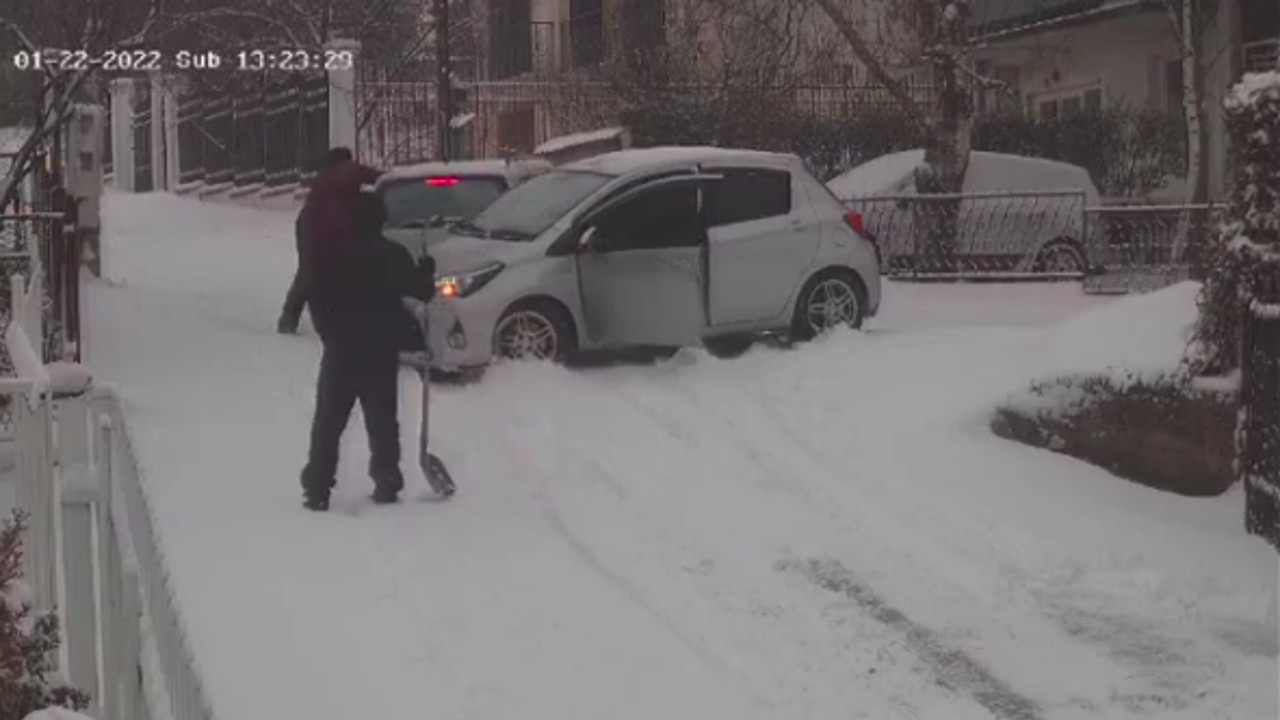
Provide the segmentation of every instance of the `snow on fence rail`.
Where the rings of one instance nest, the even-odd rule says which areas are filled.
[[[109,389],[93,388],[81,366],[40,363],[19,320],[9,324],[5,343],[14,358],[19,377],[0,379],[0,391],[14,408],[18,506],[29,515],[23,573],[32,587],[33,605],[38,612],[57,608],[65,632],[58,665],[73,685],[91,694],[93,716],[101,720],[212,720],[213,715],[188,644],[147,498],[142,474],[118,397]]]

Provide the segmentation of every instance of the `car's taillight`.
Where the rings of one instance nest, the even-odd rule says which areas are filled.
[[[425,184],[429,187],[452,187],[459,184],[459,177],[432,177],[425,180]]]
[[[844,217],[845,222],[857,233],[861,236],[866,236],[866,230],[862,213],[854,211],[846,214]]]

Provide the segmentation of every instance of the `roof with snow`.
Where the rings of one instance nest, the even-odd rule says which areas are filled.
[[[628,131],[626,127],[611,127],[591,131],[566,135],[550,139],[533,150],[535,155],[551,154],[580,145],[587,145],[609,141],[617,139]]]
[[[565,165],[566,169],[596,172],[613,175],[622,175],[634,172],[684,164],[692,165],[713,162],[738,161],[747,160],[773,166],[788,166],[797,160],[794,155],[753,150],[722,148],[707,146],[667,146],[623,150],[603,154]]]
[[[1161,9],[1162,5],[1159,0],[970,0],[970,25],[972,36],[979,38],[1051,29],[1067,24],[1097,20],[1128,12]]]

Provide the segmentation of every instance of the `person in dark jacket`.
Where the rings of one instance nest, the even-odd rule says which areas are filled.
[[[329,246],[339,242],[350,230],[352,205],[360,194],[361,185],[374,184],[382,172],[373,168],[356,163],[350,149],[339,147],[328,151],[313,182],[295,223],[295,236],[298,264],[277,324],[277,331],[282,334],[295,334],[308,299],[308,275],[309,253],[317,247],[322,252]]]
[[[373,499],[379,503],[395,502],[405,483],[400,468],[398,397],[399,355],[412,340],[405,331],[413,322],[403,303],[404,296],[429,301],[434,295],[434,262],[416,263],[406,248],[382,236],[385,214],[381,199],[366,193],[355,202],[352,232],[312,256],[309,303],[323,345],[308,461],[301,478],[307,509],[327,510],[338,464],[340,439],[355,403],[359,400],[367,429],[371,454],[369,473],[375,484]]]

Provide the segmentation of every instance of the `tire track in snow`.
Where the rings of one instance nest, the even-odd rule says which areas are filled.
[[[931,630],[917,623],[889,604],[842,564],[835,559],[817,559],[795,560],[780,560],[775,566],[777,570],[797,573],[818,587],[852,600],[862,611],[879,622],[901,633],[911,649],[931,670],[939,684],[966,694],[999,720],[1044,720],[1038,704],[1012,689],[964,651],[947,645]]]
[[[545,482],[556,477],[563,481],[537,489],[575,548],[604,578],[662,622],[694,651],[731,679],[741,698],[767,709],[769,717],[844,718],[850,709],[870,704],[883,710],[876,716],[919,720],[946,706],[956,718],[990,717],[984,709],[960,692],[937,685],[914,658],[899,663],[890,651],[902,642],[895,631],[860,614],[849,615],[833,626],[826,610],[815,614],[813,590],[772,571],[772,562],[797,535],[784,530],[790,524],[811,525],[803,508],[750,463],[691,465],[701,458],[733,457],[735,444],[715,434],[702,439],[704,412],[690,415],[691,423],[672,424],[681,405],[650,397],[651,384],[616,383],[616,375],[593,384],[572,403],[575,417],[609,418],[608,422],[548,430],[546,413],[521,424],[540,427],[508,446],[513,464],[530,469]],[[649,475],[666,470],[703,473],[685,511],[668,507],[672,499],[683,497]],[[596,459],[602,439],[612,442],[621,428],[648,450],[620,454],[612,461]],[[751,496],[743,515],[732,510],[732,493],[741,489]],[[777,501],[787,518],[762,535]],[[591,542],[601,529],[632,548]],[[582,521],[569,507],[604,515],[600,522]],[[607,486],[618,481],[633,489],[628,497],[618,497]],[[741,532],[762,536],[743,545]],[[681,570],[691,574],[683,581],[671,582]],[[725,563],[714,579],[703,576]],[[654,453],[663,458],[650,465]]]
[[[887,552],[898,559],[897,567],[914,567],[922,591],[943,599],[942,606],[965,608],[976,612],[984,624],[971,628],[978,630],[988,646],[1019,647],[1040,642],[1061,651],[1073,645],[1071,657],[1094,663],[1101,657],[1094,646],[1075,640],[1041,613],[1018,612],[1018,625],[1006,621],[1012,606],[999,610],[1001,620],[990,626],[987,619],[996,610],[978,605],[970,596],[980,591],[970,583],[958,586],[947,575],[930,574],[930,567],[915,560],[923,554],[953,554],[944,546],[933,547],[926,553],[917,539],[892,527],[894,521],[883,516],[898,517],[898,511],[891,502],[880,512],[867,514],[845,498],[849,486],[826,460],[775,415],[768,391],[762,396],[734,397],[735,402],[727,403],[715,391],[719,388],[684,382],[681,377],[675,386],[649,390],[661,392],[696,415],[711,419],[700,427],[717,429],[719,435],[737,445],[742,454],[763,469],[773,485],[820,516],[832,522],[843,534],[880,548],[867,551],[872,556]],[[1055,689],[1055,707],[1091,711],[1114,694],[1114,674],[1091,672],[1094,681],[1082,697],[1081,690]],[[885,491],[877,487],[867,487],[870,499],[879,500]],[[867,534],[872,528],[894,531],[887,535]],[[972,567],[980,578],[990,574],[984,568]],[[937,639],[938,631],[918,626]],[[985,671],[1003,687],[1011,686]],[[972,627],[966,621],[954,631]],[[979,582],[993,583],[998,574]],[[964,565],[961,555],[952,560]],[[983,667],[971,657],[974,667]],[[758,400],[761,408],[750,407]]]
[[[801,569],[806,580],[824,590],[837,593],[852,601],[865,616],[903,637],[909,649],[929,671],[928,681],[970,699],[997,720],[1045,720],[1037,703],[1015,691],[967,653],[944,643],[937,633],[913,621],[902,612],[888,604],[836,560],[798,562],[781,560],[773,568],[779,572]],[[764,471],[753,485],[761,491],[801,500],[803,505],[834,522],[841,521],[839,500],[819,487],[801,486],[784,481],[790,474],[778,472],[785,466],[796,472],[794,464],[782,464],[759,444],[751,441],[754,435],[730,432],[721,434],[729,439],[728,446],[735,447],[754,465]],[[700,416],[707,417],[706,404],[698,406],[693,394],[680,396],[671,389],[648,387],[645,394],[626,387],[617,390],[633,407],[665,429],[671,438],[689,447],[694,431],[686,416],[672,410],[671,403],[655,402],[655,393],[674,398],[678,407],[687,405]],[[736,423],[726,422],[723,427],[737,429]],[[807,572],[816,568],[820,573]]]
[[[656,622],[704,667],[715,675],[745,692],[747,701],[758,707],[776,714],[778,708],[772,701],[742,686],[748,679],[737,673],[726,659],[708,647],[705,642],[691,636],[674,620],[648,599],[640,587],[601,559],[571,527],[551,498],[545,486],[547,474],[539,473],[532,494],[551,528],[580,561],[628,602],[639,609]],[[591,458],[591,454],[569,453],[572,460],[564,461],[562,453],[557,452],[558,459],[557,466],[579,474],[584,470],[591,470],[583,476],[608,479],[609,473],[593,458],[584,462],[591,466],[583,469],[584,463],[576,458]],[[609,493],[624,503],[627,496],[624,488],[611,481],[605,481]],[[516,467],[537,467],[540,463],[531,457],[518,457],[512,465]],[[517,449],[512,452],[518,455],[526,455]]]
[[[889,604],[836,559],[812,560],[780,560],[775,565],[775,570],[797,572],[814,585],[852,600],[864,613],[876,621],[902,634],[913,653],[924,662],[940,685],[967,695],[999,720],[1044,720],[1038,704],[1014,690],[971,656],[958,648],[947,646],[935,632],[917,623]],[[829,519],[839,518],[840,501],[818,489],[805,489],[774,480],[774,489],[784,488],[815,510],[821,510]],[[795,467],[789,463],[780,463],[751,441],[750,434],[729,433],[736,438],[743,454],[764,469],[769,477],[776,477],[781,466]],[[648,403],[633,397],[632,401],[646,408],[647,413],[660,417]],[[726,427],[735,428],[736,424],[726,423]],[[691,398],[685,402],[696,402]]]
[[[1226,667],[1219,654],[1174,626],[1129,613],[1100,611],[1094,602],[1068,604],[1064,599],[1072,587],[1035,587],[1031,577],[1011,558],[1008,572],[1018,577],[1017,595],[1023,599],[1024,615],[1056,629],[1082,646],[1092,648],[1116,664],[1116,672],[1105,694],[1094,698],[1086,707],[1104,701],[1140,715],[1188,709],[1204,695],[1202,689],[1210,683],[1225,680]],[[799,433],[774,414],[764,414],[803,456],[825,469],[827,477],[834,479],[837,472],[826,447]]]

